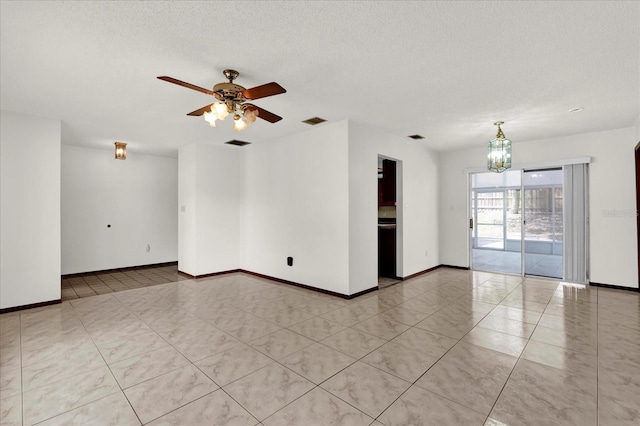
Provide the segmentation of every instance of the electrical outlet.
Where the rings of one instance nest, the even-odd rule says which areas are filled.
[[[287,257],[287,264],[288,266],[292,266],[293,264],[293,257]]]

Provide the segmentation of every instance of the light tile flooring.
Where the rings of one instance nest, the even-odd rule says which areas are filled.
[[[382,276],[378,277],[378,287],[381,288],[385,288],[391,286],[400,282],[400,280],[394,278],[384,277],[380,277]]]
[[[188,280],[72,300],[54,306],[0,315],[0,424],[5,425],[267,425],[521,425],[637,425],[640,413],[640,294],[628,291],[577,287],[553,281],[443,268],[349,301],[239,273],[197,280]]]
[[[187,278],[178,272],[177,261],[175,264],[130,268],[115,270],[77,274],[69,276],[63,276],[61,280],[61,299],[64,301],[84,297],[90,297],[100,294],[104,294],[127,290],[180,281]]]

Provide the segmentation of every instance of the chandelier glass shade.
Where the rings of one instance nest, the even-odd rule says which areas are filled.
[[[498,131],[495,139],[491,140],[488,145],[487,166],[488,170],[500,173],[505,171],[511,167],[511,148],[512,142],[505,137],[500,127],[504,123],[500,121],[493,124],[498,126]]]

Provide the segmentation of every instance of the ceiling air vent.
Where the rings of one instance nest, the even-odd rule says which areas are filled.
[[[227,144],[238,146],[243,146],[251,144],[248,142],[237,140],[234,139],[224,143]]]
[[[321,123],[327,121],[327,120],[317,117],[315,117],[308,119],[301,122],[311,125],[316,125]]]
[[[419,140],[424,139],[424,136],[417,134],[413,134],[415,135],[409,135],[408,137],[413,139],[415,140]]]

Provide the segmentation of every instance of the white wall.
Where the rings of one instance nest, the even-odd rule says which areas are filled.
[[[60,270],[60,162],[61,122],[57,120],[15,113],[2,110],[0,114],[0,309],[56,300],[61,298]]]
[[[183,272],[193,275],[197,275],[197,223],[196,219],[197,205],[197,178],[196,174],[197,160],[197,144],[190,144],[179,149],[178,166],[178,269]]]
[[[531,163],[589,156],[593,158],[590,167],[590,221],[591,272],[590,281],[599,283],[629,287],[638,287],[636,227],[635,185],[634,148],[637,142],[636,128],[629,128],[513,144],[513,158],[515,163]],[[467,216],[468,179],[463,170],[467,168],[484,167],[486,159],[486,147],[481,142],[478,148],[467,150],[441,153],[440,172],[440,222],[441,226],[440,251],[441,263],[467,267],[469,246]],[[614,210],[629,214],[611,215],[605,214]]]
[[[113,150],[108,150],[62,145],[62,188],[61,199],[62,221],[62,274],[67,274],[176,261],[178,232],[177,223],[178,161],[174,158],[138,154],[129,147],[126,160],[115,160]],[[151,251],[146,252],[147,243]]]
[[[243,199],[243,169],[240,157],[240,148],[233,146],[188,145],[179,150],[179,227],[180,231],[178,265],[179,270],[195,276],[231,270],[239,268],[240,245],[241,207]]]
[[[349,264],[348,237],[349,233],[348,162],[348,132],[347,121],[322,125],[277,141],[253,144],[241,149],[245,158],[245,200],[243,204],[242,256],[241,263],[243,269],[343,294],[349,294]],[[286,260],[289,255],[295,259],[292,267],[287,266]]]
[[[349,121],[349,295],[377,286],[378,242],[377,220],[378,206],[378,191],[377,167],[379,155],[397,160],[401,178],[400,187],[397,197],[398,233],[402,234],[401,243],[397,246],[401,261],[397,262],[397,275],[405,277],[435,266],[439,265],[438,244],[438,156],[422,144],[409,139],[396,136],[375,128]]]
[[[186,208],[180,215],[179,269],[195,276],[239,268],[347,295],[377,286],[377,164],[378,154],[399,160],[403,175],[399,199],[403,201],[403,243],[397,248],[400,254],[399,275],[406,276],[438,265],[438,156],[420,144],[345,120],[312,128],[305,132],[267,143],[256,143],[243,148],[194,145],[180,149],[180,205]],[[286,259],[293,256],[293,266],[287,266]]]
[[[240,203],[243,197],[241,190],[242,186],[242,171],[240,166],[239,151],[238,147],[229,145],[220,147],[200,145],[197,150],[198,160],[196,171],[197,187],[197,253],[198,271],[195,275],[199,275],[228,270],[237,269],[239,264]]]

